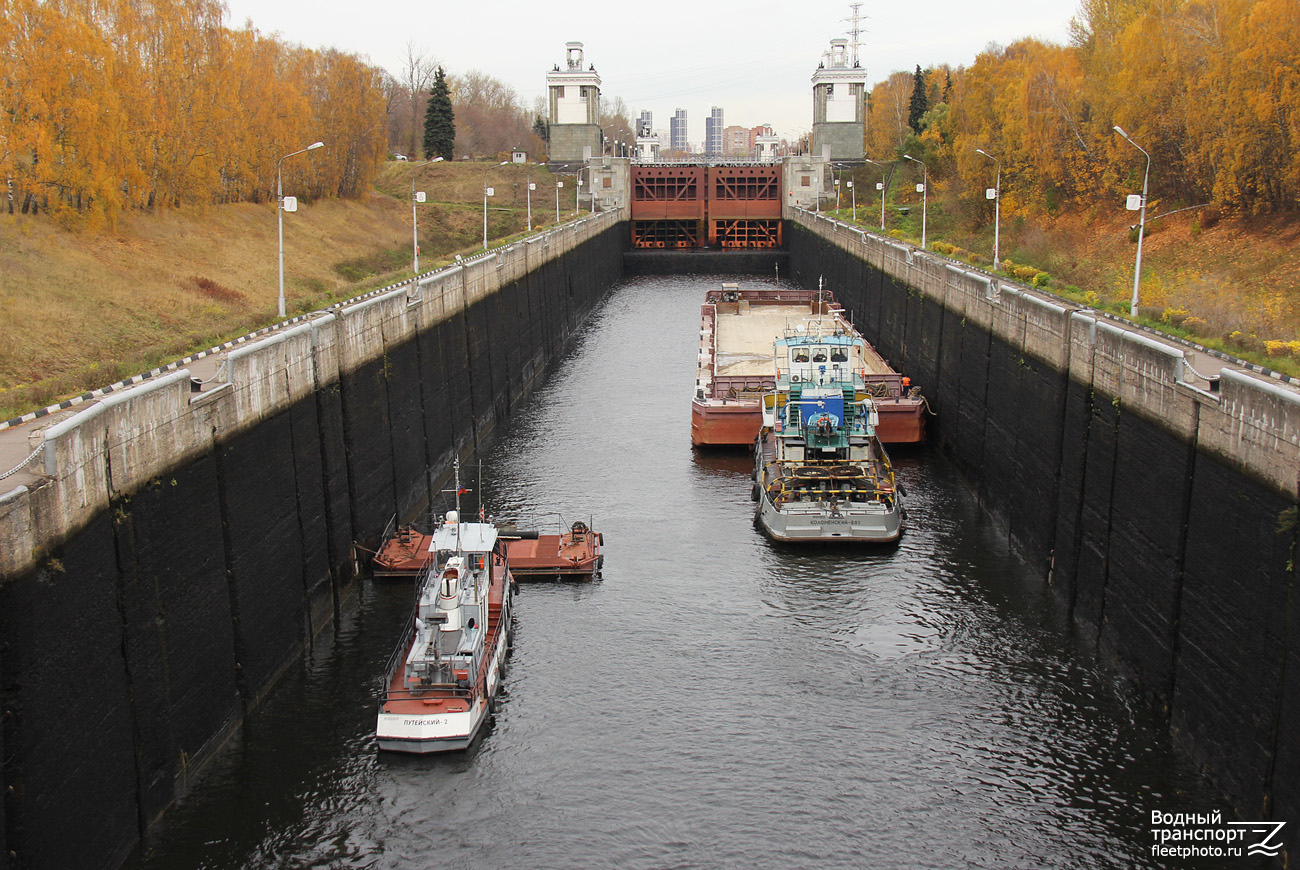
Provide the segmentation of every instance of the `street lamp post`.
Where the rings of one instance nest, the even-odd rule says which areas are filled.
[[[883,234],[885,227],[885,182],[884,165],[876,161],[864,157],[865,161],[877,166],[882,169],[882,181],[877,183],[876,188],[881,191],[881,221],[880,228]]]
[[[531,192],[536,189],[536,185],[530,181],[526,174],[526,181],[527,223],[528,230],[531,232],[533,227],[531,216]]]
[[[563,181],[559,179],[556,183],[556,194],[555,198],[556,216],[557,225],[560,220],[560,190],[563,186]]]
[[[284,263],[283,230],[284,197],[282,190],[282,174],[281,169],[283,161],[290,157],[323,147],[324,143],[319,141],[303,149],[287,154],[280,158],[277,164],[277,206],[278,228],[279,281],[278,304],[278,317],[285,318]]]
[[[854,181],[851,179],[846,182],[851,192],[852,214],[852,219],[855,224],[856,222],[856,191],[854,185]]]
[[[1140,272],[1147,200],[1149,173],[1151,160],[1150,155],[1128,136],[1120,126],[1116,125],[1112,128],[1123,138],[1145,155],[1147,159],[1140,205],[1140,212],[1139,231],[1134,272],[1133,290],[1130,311],[1131,316],[1136,318],[1138,314],[1139,304]]]
[[[580,205],[581,189],[583,185],[583,181],[579,174],[576,180],[575,197],[575,215],[580,214]]]
[[[922,241],[922,250],[926,249],[926,227],[928,207],[928,170],[924,162],[923,162],[904,153],[904,158],[923,166],[923,182],[919,187],[919,192],[923,192],[923,210]]]
[[[995,187],[992,192],[995,203],[995,235],[993,253],[993,262],[995,271],[999,266],[1000,260],[1000,251],[999,247],[1000,235],[1000,160],[977,147],[976,152],[994,161],[997,168]]]
[[[488,198],[494,195],[494,188],[487,187],[487,178],[490,167],[484,171],[483,190],[484,194],[483,201],[483,247],[485,251],[488,249],[488,230],[487,226]],[[502,161],[498,166],[508,165],[509,161]]]
[[[419,256],[418,229],[416,205],[426,200],[424,191],[416,192],[415,187],[415,170],[423,166],[442,161],[443,157],[437,157],[419,164],[413,167],[411,183],[412,216],[413,230],[413,272],[417,277],[419,273]]]

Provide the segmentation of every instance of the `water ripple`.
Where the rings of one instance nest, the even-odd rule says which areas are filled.
[[[491,513],[541,525],[590,519],[607,537],[604,581],[524,585],[517,602],[516,642],[502,705],[490,732],[467,753],[435,758],[377,757],[371,737],[374,711],[368,693],[410,604],[401,584],[366,584],[339,629],[289,674],[130,867],[497,868],[999,868],[1151,867],[1149,810],[1207,811],[1221,806],[1159,725],[1142,717],[1113,677],[1096,667],[1037,579],[1015,557],[942,454],[930,449],[900,452],[895,462],[909,492],[910,530],[896,547],[811,549],[771,545],[753,528],[748,456],[690,450],[689,417],[700,299],[719,279],[645,279],[621,286],[484,454],[482,494]]]

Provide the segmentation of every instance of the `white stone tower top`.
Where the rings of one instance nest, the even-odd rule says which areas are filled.
[[[549,96],[549,124],[599,124],[599,92],[601,79],[592,64],[584,68],[583,42],[567,42],[565,66],[556,65],[546,76]]]
[[[811,79],[814,93],[814,123],[832,123],[861,122],[863,117],[861,106],[865,89],[866,73],[862,67],[853,62],[846,38],[836,38],[831,40],[829,51],[825,53]]]

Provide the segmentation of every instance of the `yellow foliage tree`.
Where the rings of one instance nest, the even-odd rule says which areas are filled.
[[[320,139],[328,146],[312,160],[285,165],[286,177],[303,196],[352,196],[368,188],[386,148],[383,73],[351,55],[288,46],[249,29],[233,31],[224,26],[225,6],[216,0],[5,0],[0,11],[0,167],[10,186],[9,210],[44,209],[68,225],[94,226],[113,221],[122,208],[265,200],[274,196],[276,166],[280,157]]]

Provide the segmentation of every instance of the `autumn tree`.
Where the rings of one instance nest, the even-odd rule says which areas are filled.
[[[453,103],[457,120],[455,150],[458,155],[467,157],[494,156],[521,147],[533,154],[541,151],[541,141],[532,133],[533,114],[524,108],[514,89],[488,74],[474,69],[453,81]]]
[[[17,210],[42,209],[69,226],[110,225],[122,208],[160,208],[218,202],[265,201],[274,196],[277,159],[318,139],[328,148],[286,168],[285,180],[304,196],[352,195],[369,187],[383,150],[383,74],[354,56],[287,45],[250,29],[232,30],[224,26],[225,7],[217,0],[7,0],[0,8],[0,167]]]
[[[891,159],[901,155],[903,144],[910,130],[908,123],[909,111],[909,95],[913,87],[913,76],[905,72],[894,72],[886,80],[873,86],[868,103],[868,154],[876,155],[875,159]]]
[[[418,156],[421,133],[420,119],[427,115],[427,94],[435,76],[435,69],[442,69],[431,59],[424,48],[408,42],[405,48],[405,55],[402,62],[401,77],[402,137],[394,141],[407,143],[402,146],[413,157]],[[425,156],[432,156],[426,149]]]
[[[611,99],[602,96],[600,111],[602,132],[607,143],[614,142],[621,142],[629,144],[635,143],[634,123],[631,110],[627,106],[622,97],[615,97]]]
[[[443,68],[439,66],[436,71],[424,119],[424,153],[427,158],[440,157],[445,160],[452,160],[456,133],[455,116],[450,93]]]

